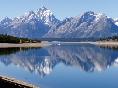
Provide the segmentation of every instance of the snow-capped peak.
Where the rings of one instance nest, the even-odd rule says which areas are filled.
[[[87,22],[92,20],[99,21],[99,19],[105,14],[100,13],[96,13],[92,11],[87,11],[89,12],[85,12],[81,17],[81,18],[83,21],[87,21]]]
[[[34,11],[30,11],[27,13],[25,13],[25,16],[29,16],[28,17],[36,14],[35,13]]]
[[[99,21],[99,19],[104,15],[100,13],[98,13],[94,15],[96,17],[95,21]]]
[[[2,20],[0,23],[4,25],[7,25],[13,20],[7,17],[6,17],[3,19]]]
[[[43,7],[39,9],[38,9],[36,13],[39,18],[46,24],[49,25],[50,23],[51,22],[55,20],[56,19],[53,14],[50,10],[44,7]]]
[[[27,13],[25,13],[25,17],[29,18],[27,19],[30,20],[38,18],[37,17],[34,11],[30,11]]]
[[[50,10],[45,7],[43,7],[37,10],[37,12],[38,15],[46,16],[50,16],[54,14],[50,11]]]

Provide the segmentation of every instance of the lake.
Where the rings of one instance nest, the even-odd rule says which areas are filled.
[[[11,77],[31,83],[37,86],[40,86],[40,88],[118,88],[118,49],[116,48],[106,48],[93,45],[85,44],[69,44],[67,45],[54,45],[46,47],[40,48],[18,48],[0,49],[0,75],[8,76]]]

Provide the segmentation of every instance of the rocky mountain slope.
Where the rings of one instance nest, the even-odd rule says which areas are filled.
[[[64,19],[63,21],[58,20],[53,14],[50,10],[44,7],[43,7],[35,11],[30,11],[27,13],[25,13],[25,15],[11,19],[7,17],[3,19],[0,23],[0,33],[2,34],[6,34],[18,37],[35,38],[55,38],[98,38],[109,37],[118,35],[118,21],[116,18],[115,20],[106,16],[105,14],[97,13],[90,11],[84,13],[80,16],[73,17]]]
[[[44,7],[43,7],[39,9],[35,12],[34,11],[30,11],[27,13],[25,13],[25,15],[11,19],[7,17],[3,19],[0,23],[0,33],[2,34],[6,34],[19,37],[34,38],[40,38],[46,33],[47,33],[52,26],[59,22],[59,20],[55,18],[55,17],[50,10]]]
[[[57,27],[57,28],[52,31],[53,30],[49,30],[49,31],[46,35],[47,37],[66,38],[94,38],[92,37],[97,38],[106,37],[118,35],[118,26],[116,25],[116,21],[115,21],[111,18],[109,18],[105,15],[104,14],[96,13],[89,11],[90,12],[85,12],[82,16],[78,17],[76,17],[68,18],[61,22]]]

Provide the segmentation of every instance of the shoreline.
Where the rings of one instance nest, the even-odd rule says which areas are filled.
[[[101,45],[111,45],[118,46],[118,42],[114,41],[100,41],[96,42],[96,44]]]
[[[3,87],[8,88],[40,88],[35,86],[35,85],[29,83],[23,82],[25,81],[18,80],[14,78],[3,76],[0,75],[0,88],[2,87],[3,88]]]
[[[54,44],[55,46],[55,44],[55,43],[48,42],[46,41],[47,42],[35,43],[23,43],[19,44],[11,43],[0,43],[0,48],[29,48],[29,47],[33,48],[37,48],[49,46]],[[62,42],[56,43],[56,44],[57,45],[66,44],[64,45],[69,44],[90,44],[100,46],[106,46],[106,47],[108,46],[113,47],[111,46],[115,47],[118,47],[118,42],[114,41],[97,41],[95,42]]]
[[[96,42],[95,45],[102,47],[109,48],[118,48],[118,42],[114,41],[115,42],[111,41],[103,41],[105,42],[98,41],[100,42]]]
[[[38,48],[43,47],[51,45],[47,42],[42,42],[40,43],[23,43],[19,44],[11,43],[0,43],[0,48],[26,48],[33,47],[31,48],[36,48],[40,47]]]
[[[84,41],[86,42],[60,42],[60,44],[86,44],[99,45],[111,45],[118,46],[118,42],[114,41],[98,41],[94,42],[88,41],[89,42]]]

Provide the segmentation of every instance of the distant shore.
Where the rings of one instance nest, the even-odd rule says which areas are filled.
[[[118,46],[118,42],[116,41],[97,41],[99,42],[95,42],[95,44],[100,45],[109,45]]]
[[[116,41],[97,41],[99,42],[95,42],[95,46],[96,45],[103,47],[116,48],[118,48],[118,42]]]
[[[79,43],[86,44],[90,44],[99,46],[106,47],[112,47],[110,48],[114,47],[118,47],[118,42],[114,41],[97,41],[95,42],[81,42]]]
[[[66,45],[77,44],[75,45],[80,44],[89,44],[103,47],[112,47],[110,48],[114,47],[118,47],[118,42],[116,41],[98,41],[94,42],[88,41],[84,41],[86,42],[59,42],[61,43],[56,45],[61,45],[62,44]]]
[[[33,48],[38,47],[42,47],[51,45],[47,42],[43,42],[39,43],[21,43],[17,44],[13,43],[0,43],[0,48],[17,48],[17,47],[21,48],[25,48],[26,46],[26,48],[31,47],[35,47]]]
[[[101,45],[117,45],[118,47],[118,42],[114,41],[98,41],[94,42],[90,41],[86,41],[84,42],[61,42],[59,43],[66,44],[88,44]]]
[[[13,43],[0,43],[0,48],[18,48],[16,47],[23,48],[33,47],[31,48],[35,47],[33,48],[42,47],[48,46],[53,44],[53,43],[45,41],[46,42],[36,43],[21,43],[17,44]],[[87,41],[89,42],[60,42],[55,45],[57,45],[66,44],[64,45],[69,44],[89,44],[101,46],[108,46],[113,47],[111,46],[115,47],[113,46],[118,47],[118,42],[110,41],[103,41],[91,42]]]

